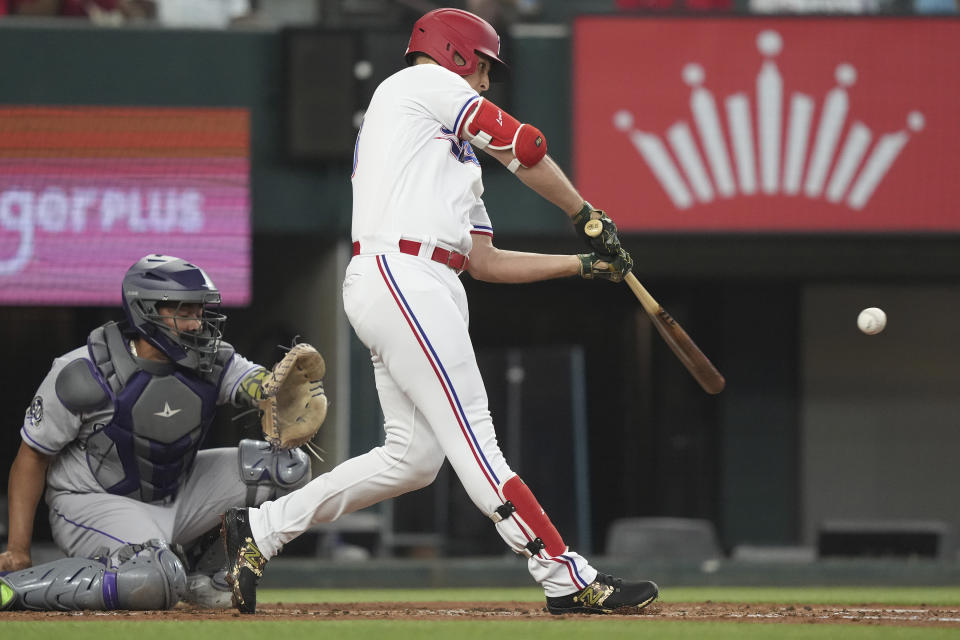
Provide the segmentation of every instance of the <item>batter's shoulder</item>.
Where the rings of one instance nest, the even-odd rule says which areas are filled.
[[[428,90],[447,87],[451,89],[460,90],[470,87],[464,78],[445,68],[435,64],[421,64],[407,67],[398,71],[384,80],[381,86],[391,89],[404,88],[409,91],[414,92],[424,89]]]

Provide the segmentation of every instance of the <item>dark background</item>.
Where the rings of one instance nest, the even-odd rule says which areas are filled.
[[[871,287],[953,286],[960,272],[960,245],[953,235],[883,235],[660,234],[624,236],[642,280],[727,377],[728,387],[719,397],[706,396],[657,336],[625,286],[572,280],[513,286],[482,284],[463,276],[471,301],[471,332],[488,381],[495,422],[508,412],[495,360],[507,349],[531,350],[578,345],[585,355],[592,541],[599,550],[614,518],[638,515],[699,517],[713,521],[727,550],[740,543],[794,544],[805,540],[802,432],[804,412],[804,292],[820,286]],[[7,104],[55,104],[245,106],[252,113],[253,305],[228,311],[227,338],[246,356],[268,365],[301,328],[276,313],[274,298],[310,298],[311,290],[282,291],[287,275],[300,267],[288,257],[322,255],[349,241],[351,123],[378,79],[399,66],[406,32],[346,29],[329,48],[330,30],[185,32],[145,29],[106,30],[0,23],[0,60],[21,60],[0,74],[0,95]],[[119,308],[4,307],[0,309],[0,338],[6,362],[0,443],[0,469],[8,468],[18,446],[22,415],[53,358],[83,343],[90,329],[119,315]],[[568,37],[517,37],[510,42],[515,73],[500,90],[503,102],[548,133],[552,154],[564,168],[570,165]],[[534,357],[526,383],[557,388],[524,416],[523,455],[516,465],[560,525],[576,527],[567,509],[572,479],[556,469],[574,455],[567,424],[570,389],[538,368]],[[564,217],[497,167],[485,166],[486,201],[496,227],[498,247],[564,253],[581,250]],[[395,525],[408,530],[445,529],[447,553],[502,552],[502,544],[467,500],[452,475],[444,471],[435,487],[397,500]],[[330,383],[350,385],[350,452],[362,452],[381,439],[371,376],[362,348],[351,336],[350,380]],[[226,445],[249,433],[227,411],[220,417],[207,445]],[[361,82],[344,72],[360,57],[374,63],[374,76]],[[327,108],[323,119],[303,116]],[[49,535],[41,521],[36,539]]]

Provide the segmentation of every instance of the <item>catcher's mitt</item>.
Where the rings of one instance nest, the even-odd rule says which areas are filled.
[[[293,347],[265,378],[262,388],[263,397],[258,404],[262,412],[261,425],[265,439],[273,445],[282,449],[295,448],[310,440],[317,432],[325,419],[328,404],[322,381],[325,371],[324,359],[314,347],[304,342]]]

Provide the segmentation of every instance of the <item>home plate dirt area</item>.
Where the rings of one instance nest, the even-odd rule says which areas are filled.
[[[0,621],[9,620],[69,619],[106,620],[207,620],[254,619],[258,620],[391,619],[431,620],[536,619],[597,618],[583,615],[551,616],[541,603],[519,602],[426,602],[404,603],[393,602],[375,603],[278,603],[264,602],[253,616],[242,615],[232,610],[212,610],[195,608],[181,604],[171,611],[47,612],[0,612]],[[621,615],[613,614],[603,617],[634,618],[641,620],[679,620],[798,624],[823,623],[869,625],[960,627],[960,608],[877,605],[866,604],[850,606],[719,603],[709,602],[695,603],[655,603],[639,613]]]

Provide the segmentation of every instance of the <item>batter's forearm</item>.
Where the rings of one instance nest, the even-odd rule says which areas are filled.
[[[577,256],[528,253],[494,249],[493,253],[479,265],[473,265],[472,260],[469,271],[472,277],[479,280],[497,283],[526,283],[571,276],[579,274],[580,262]]]
[[[539,162],[530,168],[522,167],[516,171],[516,175],[523,183],[544,198],[564,211],[568,216],[573,217],[583,206],[584,200],[562,170],[548,154]],[[505,165],[514,158],[510,151],[494,151],[488,150],[487,152]]]
[[[45,475],[50,462],[50,457],[40,454],[22,442],[18,453],[11,467],[8,486],[8,503],[9,529],[7,550],[23,553],[29,555],[36,510],[45,487]]]

